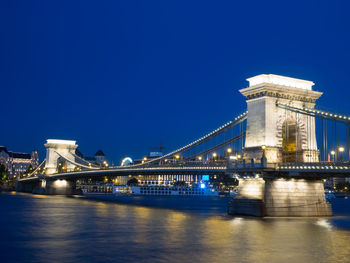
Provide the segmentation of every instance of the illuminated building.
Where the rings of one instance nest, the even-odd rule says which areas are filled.
[[[0,164],[4,165],[8,171],[9,175],[10,178],[15,177],[13,176],[17,177],[27,171],[31,165],[33,169],[38,166],[39,160],[38,154],[35,150],[31,154],[29,153],[21,153],[9,151],[7,149],[5,146],[0,146]]]

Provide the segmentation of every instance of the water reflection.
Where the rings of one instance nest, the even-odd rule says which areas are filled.
[[[348,214],[340,217],[328,218],[267,218],[263,219],[207,215],[163,209],[157,209],[83,200],[78,198],[68,198],[57,196],[47,196],[43,198],[31,195],[20,195],[0,194],[0,214],[5,216],[0,217],[0,223],[3,228],[0,244],[1,254],[11,258],[11,262],[179,262],[349,262],[350,254],[349,246],[350,236],[350,218]],[[349,212],[350,201],[347,208]]]

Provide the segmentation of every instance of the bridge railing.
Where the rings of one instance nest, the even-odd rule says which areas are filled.
[[[278,164],[278,168],[281,169],[290,169],[288,170],[295,169],[350,169],[350,162],[346,161],[348,162],[324,162],[304,163],[282,163]]]

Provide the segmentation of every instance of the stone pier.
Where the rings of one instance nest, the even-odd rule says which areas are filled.
[[[332,209],[330,204],[325,198],[323,180],[291,179],[273,179],[251,178],[249,179],[241,179],[239,186],[239,194],[237,198],[233,199],[230,203],[228,213],[232,215],[237,215],[283,217],[307,217],[332,216]]]
[[[42,180],[31,183],[18,182],[16,186],[16,191],[20,192],[24,192],[36,194],[60,195],[68,195],[81,194],[79,193],[81,192],[76,190],[76,185],[75,181],[70,181],[60,179],[56,180]]]

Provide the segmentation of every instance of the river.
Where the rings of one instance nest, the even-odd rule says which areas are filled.
[[[350,199],[334,199],[332,203],[335,216],[331,218],[253,218],[233,217],[222,214],[204,213],[152,208],[126,205],[59,196],[49,196],[14,193],[0,193],[0,262],[133,262],[272,262],[350,262]]]

